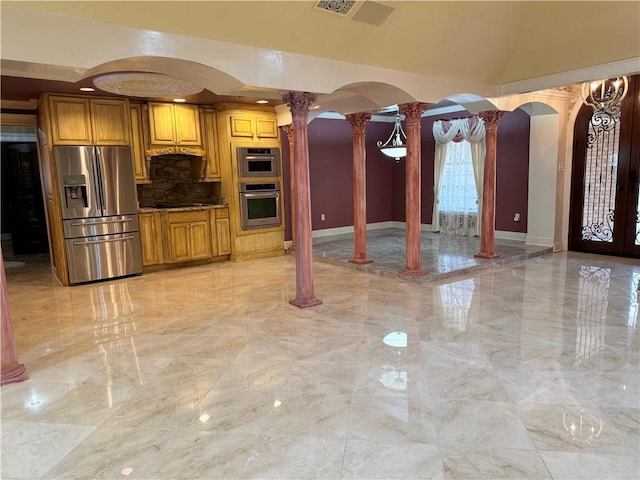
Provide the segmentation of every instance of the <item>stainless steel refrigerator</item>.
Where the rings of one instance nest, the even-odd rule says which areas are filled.
[[[70,284],[76,284],[142,273],[142,258],[137,209],[137,199],[131,149],[125,146],[57,146],[53,149],[61,199],[64,234]]]

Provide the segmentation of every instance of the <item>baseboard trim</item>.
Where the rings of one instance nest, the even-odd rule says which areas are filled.
[[[495,238],[510,240],[525,242],[526,238],[526,233],[518,232],[505,231],[501,231],[495,230]]]
[[[554,247],[554,243],[552,238],[544,237],[539,237],[527,235],[525,243],[527,244],[539,246],[550,247],[550,248]]]
[[[344,234],[349,234],[354,232],[354,226],[339,227],[316,230],[312,231],[312,237],[316,238]],[[504,231],[495,231],[495,238],[519,241],[529,243],[536,245],[551,246],[546,244],[534,243],[528,241],[527,233]],[[395,228],[406,229],[406,223],[397,221],[388,221],[384,222],[378,222],[367,225],[367,231],[372,231],[389,228]],[[420,230],[424,232],[432,232],[432,224],[421,224]],[[284,247],[289,249],[291,241],[286,241]],[[534,239],[538,241],[539,237],[532,237]]]

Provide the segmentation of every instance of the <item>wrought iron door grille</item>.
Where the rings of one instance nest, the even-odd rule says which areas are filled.
[[[584,177],[583,205],[581,234],[582,240],[598,242],[613,242],[613,235],[615,216],[616,188],[618,173],[618,156],[620,129],[620,107],[616,106],[606,110],[599,110],[594,112],[589,123],[588,131]]]

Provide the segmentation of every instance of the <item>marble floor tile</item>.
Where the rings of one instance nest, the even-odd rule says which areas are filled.
[[[466,479],[470,480],[485,479],[510,479],[514,480],[527,479],[552,479],[551,475],[539,454],[536,450],[521,450],[509,448],[489,449],[481,448],[475,449],[464,449],[464,447],[444,447],[441,451],[445,479]]]
[[[47,257],[24,258],[22,266],[5,269],[19,359],[25,364],[30,379],[0,388],[2,479],[196,479],[305,478],[350,479],[389,478],[640,479],[640,340],[637,305],[640,261],[567,252],[554,254],[515,242],[498,242],[501,262],[483,262],[473,258],[478,240],[425,235],[422,261],[433,275],[415,282],[396,274],[405,265],[403,235],[391,230],[370,235],[373,264],[363,269],[345,264],[352,254],[352,236],[315,240],[314,289],[321,306],[300,310],[288,304],[296,296],[295,258],[291,255],[241,262],[228,262],[158,271],[131,278],[64,288],[52,280]]]

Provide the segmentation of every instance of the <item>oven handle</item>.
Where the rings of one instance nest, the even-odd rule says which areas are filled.
[[[251,193],[245,192],[241,192],[241,195],[245,198],[261,198],[259,197],[267,198],[272,197],[278,199],[279,199],[280,193],[271,191],[272,192]]]
[[[112,239],[93,240],[75,241],[73,243],[74,246],[77,246],[93,244],[99,244],[104,243],[121,241],[128,240],[135,238],[135,236],[131,235],[127,236],[125,236]]]

